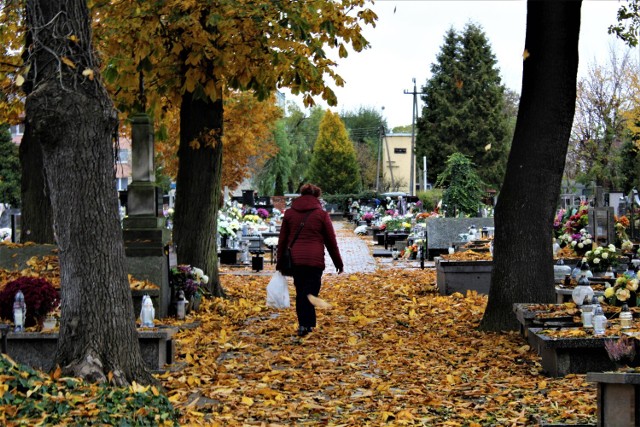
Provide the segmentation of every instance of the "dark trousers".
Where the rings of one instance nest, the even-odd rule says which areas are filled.
[[[296,310],[299,326],[310,327],[316,327],[316,315],[315,308],[310,302],[307,296],[309,294],[318,296],[321,286],[321,281],[323,270],[317,267],[295,266],[293,274],[294,283],[296,290]]]

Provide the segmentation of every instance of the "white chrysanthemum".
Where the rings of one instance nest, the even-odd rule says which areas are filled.
[[[576,246],[579,246],[577,247],[581,249],[584,248],[584,244],[582,243],[580,243]]]
[[[585,239],[584,244],[586,245],[590,245],[592,244],[592,240],[590,238],[586,238],[588,239]]]
[[[599,259],[601,258],[597,258],[597,257],[593,259],[593,263],[595,264],[599,264],[601,260]]]
[[[603,259],[607,259],[609,257],[609,253],[607,252],[603,252],[601,255]]]
[[[615,246],[613,244],[609,244],[608,247],[609,250],[613,252],[617,251],[616,250]]]
[[[203,284],[207,284],[209,282],[209,278],[208,276],[203,274],[201,278],[201,280]]]

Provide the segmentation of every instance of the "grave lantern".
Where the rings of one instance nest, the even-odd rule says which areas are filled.
[[[181,290],[180,289],[178,299],[176,302],[176,308],[177,318],[181,320],[184,320],[186,316],[186,309],[187,301],[185,297],[184,292],[185,291]]]
[[[26,315],[26,304],[24,300],[24,295],[19,289],[15,296],[13,307],[13,313],[15,329],[16,332],[23,331]]]
[[[149,295],[144,295],[142,301],[142,306],[140,315],[141,325],[143,327],[154,327],[155,310],[151,299]]]
[[[584,328],[593,328],[592,318],[593,320],[593,312],[595,305],[592,298],[592,301],[587,301],[580,307],[581,311],[581,321]]]
[[[583,275],[580,278],[577,285],[572,292],[572,298],[574,302],[578,307],[582,306],[585,302],[585,298],[587,298],[587,303],[591,300],[594,294],[593,290],[587,277]]]

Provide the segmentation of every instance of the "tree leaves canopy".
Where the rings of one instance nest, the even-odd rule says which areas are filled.
[[[443,45],[435,63],[431,68],[432,76],[423,88],[425,105],[417,124],[416,153],[419,157],[426,156],[429,164],[428,172],[431,183],[443,171],[446,159],[456,151],[468,155],[479,168],[481,178],[490,186],[498,188],[502,181],[506,162],[509,133],[508,119],[506,114],[505,93],[490,45],[481,27],[468,23],[461,35],[452,28],[445,34]]]
[[[354,193],[360,191],[360,175],[354,147],[348,136],[346,128],[338,115],[327,110],[320,125],[319,133],[315,145],[308,175],[309,180],[321,186],[324,192],[329,194]]]
[[[313,96],[320,96],[330,105],[335,105],[337,101],[335,94],[324,82],[329,78],[339,87],[345,82],[334,70],[336,63],[327,53],[326,49],[335,49],[339,57],[347,57],[347,45],[357,52],[367,47],[369,42],[361,35],[362,25],[375,25],[376,15],[360,0],[347,0],[340,2],[317,0],[294,2],[281,0],[257,3],[252,0],[221,0],[212,5],[207,1],[170,0],[162,2],[137,2],[134,8],[129,2],[112,2],[94,7],[98,17],[96,28],[102,42],[104,57],[108,59],[106,74],[111,82],[119,88],[119,97],[131,106],[139,91],[139,74],[144,73],[147,86],[152,85],[158,93],[174,99],[185,91],[216,100],[232,89],[253,91],[260,99],[266,99],[277,87],[289,87],[293,94],[304,94],[305,105],[314,105]]]

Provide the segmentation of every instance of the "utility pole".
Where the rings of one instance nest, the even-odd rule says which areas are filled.
[[[415,189],[415,130],[416,120],[418,116],[418,112],[417,95],[425,92],[417,92],[416,83],[416,79],[414,78],[412,79],[413,85],[413,91],[404,90],[404,94],[408,94],[413,95],[412,127],[411,145],[410,170],[410,180],[409,184],[410,190],[410,195],[414,197]]]
[[[379,132],[377,160],[376,186],[376,191],[379,195],[380,191],[380,178],[381,170],[382,154],[382,150],[383,136],[385,131],[383,125],[380,125]],[[384,112],[385,106],[381,106],[382,112]]]

